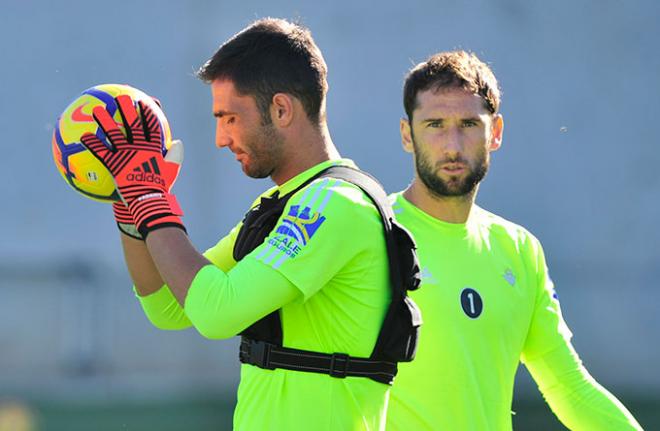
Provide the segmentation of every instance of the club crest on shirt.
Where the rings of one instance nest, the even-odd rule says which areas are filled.
[[[299,205],[292,205],[287,214],[282,220],[275,230],[275,234],[268,240],[268,244],[284,254],[287,258],[293,258],[297,256],[302,249],[315,234],[326,219],[322,214],[313,211],[308,207],[302,207]]]
[[[288,214],[283,219],[276,231],[277,234],[286,235],[296,240],[299,244],[304,246],[314,235],[325,220],[326,217],[317,212],[313,212],[309,207],[305,207],[301,210],[300,205],[294,205],[290,207]]]

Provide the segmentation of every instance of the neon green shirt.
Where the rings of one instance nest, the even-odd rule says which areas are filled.
[[[424,318],[416,358],[413,362],[399,364],[399,372],[393,385],[388,412],[387,430],[458,430],[463,431],[512,430],[511,409],[515,373],[520,360],[525,363],[555,413],[565,425],[574,430],[620,430],[641,429],[627,410],[610,394],[592,379],[582,365],[570,343],[571,333],[563,320],[552,282],[548,276],[544,255],[539,241],[523,228],[475,206],[466,224],[454,224],[443,222],[423,212],[398,193],[391,196],[398,221],[411,231],[416,240],[422,272],[422,287],[410,295],[421,309]]]
[[[208,338],[225,338],[235,335],[260,318],[281,307],[284,346],[328,353],[339,352],[367,358],[373,350],[390,298],[387,254],[381,221],[377,210],[360,189],[351,184],[330,177],[316,180],[295,194],[289,201],[277,226],[264,243],[238,263],[233,260],[232,251],[240,225],[204,254],[214,264],[202,268],[193,281],[182,310],[167,287],[140,299],[146,314],[156,326],[167,329],[180,329],[191,325]],[[234,430],[384,430],[389,386],[364,378],[351,377],[340,379],[321,374],[282,370],[266,370],[243,363],[234,420]],[[261,196],[267,196],[278,190],[281,197],[325,167],[338,163],[352,165],[350,161],[330,161],[318,165],[292,179],[280,187],[274,187]]]

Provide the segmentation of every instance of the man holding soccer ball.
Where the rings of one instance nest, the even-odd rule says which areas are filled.
[[[111,172],[123,202],[115,205],[126,262],[145,313],[157,328],[181,329],[193,326],[203,335],[211,339],[226,338],[248,331],[264,332],[259,323],[274,317],[278,325],[266,325],[282,342],[283,348],[276,348],[259,340],[248,339],[241,344],[242,369],[233,427],[238,430],[383,430],[389,385],[382,383],[396,374],[396,365],[369,360],[390,302],[388,256],[379,212],[355,184],[329,177],[311,180],[328,167],[352,166],[352,161],[341,159],[331,139],[325,118],[326,64],[308,29],[278,19],[258,20],[225,43],[201,69],[198,76],[211,85],[217,147],[231,150],[247,176],[258,178],[270,177],[277,185],[260,197],[246,219],[203,255],[197,252],[188,238],[181,218],[182,212],[170,191],[179,165],[162,157],[160,125],[150,108],[123,95],[116,98],[127,133],[123,133],[103,107],[94,108],[94,118],[113,146],[111,150],[94,134],[85,134],[82,142]],[[259,214],[278,204],[279,198],[293,192],[276,225],[253,251],[242,247],[259,228]]]
[[[401,366],[391,394],[386,429],[397,431],[420,430],[510,430],[514,378],[520,359],[525,364],[555,414],[571,430],[633,430],[642,428],[621,403],[589,375],[570,342],[571,334],[562,317],[558,300],[548,273],[542,248],[538,240],[526,230],[475,205],[477,190],[489,167],[490,154],[502,145],[503,119],[499,113],[500,95],[496,79],[489,67],[472,54],[460,51],[439,53],[414,67],[405,78],[404,105],[407,117],[400,122],[403,148],[414,157],[415,177],[407,189],[392,196],[397,219],[416,237],[422,272],[422,288],[412,294],[424,315],[425,320],[415,361]]]

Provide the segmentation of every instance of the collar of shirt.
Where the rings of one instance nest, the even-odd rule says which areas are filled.
[[[353,161],[349,159],[341,158],[343,159],[328,160],[318,164],[302,172],[289,180],[280,186],[276,186],[270,190],[267,195],[272,195],[275,191],[279,191],[281,197],[295,189],[311,177],[323,170],[329,167],[338,165],[358,168]]]

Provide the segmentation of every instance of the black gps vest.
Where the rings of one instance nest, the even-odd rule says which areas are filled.
[[[240,361],[266,369],[280,368],[299,371],[321,373],[340,378],[351,376],[366,377],[382,383],[391,384],[397,372],[397,363],[413,361],[416,351],[419,328],[422,322],[418,306],[407,296],[407,291],[418,289],[420,282],[420,270],[414,241],[408,231],[396,222],[391,206],[381,185],[371,176],[359,170],[343,166],[333,166],[320,172],[286,195],[279,198],[279,193],[261,199],[260,203],[247,213],[237,237],[233,252],[234,260],[239,261],[261,244],[275,227],[290,197],[316,179],[327,177],[343,180],[358,186],[371,200],[379,210],[385,233],[389,266],[389,274],[392,298],[374,348],[369,358],[353,357],[343,353],[322,353],[282,347],[282,328],[279,309],[275,311],[245,329],[241,334]]]

